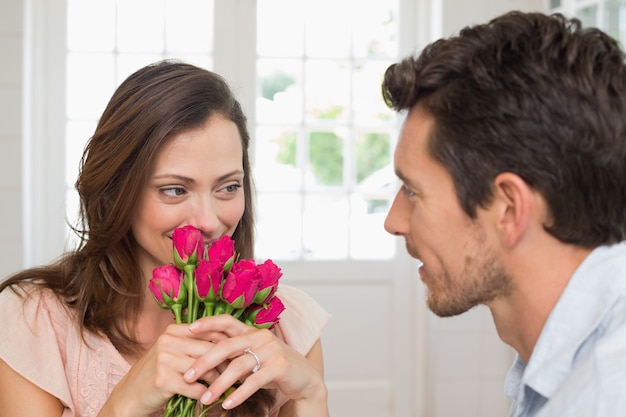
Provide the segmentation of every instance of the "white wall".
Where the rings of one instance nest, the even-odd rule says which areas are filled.
[[[22,1],[0,0],[0,72],[0,233],[0,278],[22,267],[22,247],[23,243],[22,232],[23,195],[22,190],[24,183],[22,173],[22,119],[23,67],[22,63],[23,51],[23,14]]]

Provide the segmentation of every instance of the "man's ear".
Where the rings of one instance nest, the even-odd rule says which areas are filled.
[[[522,178],[515,174],[510,172],[505,172],[498,175],[494,180],[494,199],[492,207],[496,210],[495,214],[497,223],[496,226],[499,231],[503,246],[512,246],[516,244],[528,228],[532,213],[532,206],[534,198],[534,192]]]

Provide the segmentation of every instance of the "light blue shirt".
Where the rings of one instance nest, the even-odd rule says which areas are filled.
[[[527,366],[518,356],[506,379],[506,393],[514,400],[508,417],[626,417],[626,241],[616,245],[599,247],[586,258],[574,274],[550,315],[540,335]]]

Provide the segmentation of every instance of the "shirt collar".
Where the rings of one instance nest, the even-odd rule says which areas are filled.
[[[588,337],[598,326],[608,310],[623,291],[624,282],[616,279],[616,270],[626,268],[626,241],[616,245],[599,247],[590,253],[576,270],[547,320],[535,346],[528,364],[523,372],[523,361],[516,362],[517,372],[522,369],[523,374],[521,382],[543,396],[549,398],[570,372],[577,352]],[[511,383],[507,378],[507,384]]]

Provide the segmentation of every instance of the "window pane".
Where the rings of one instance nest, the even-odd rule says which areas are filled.
[[[69,53],[67,59],[67,115],[69,119],[93,120],[99,118],[115,87],[115,64],[112,54],[75,54]]]
[[[297,157],[298,134],[293,129],[277,127],[266,127],[257,129],[255,148],[256,149],[254,170],[256,190],[263,192],[286,191],[298,192],[302,190],[302,170],[298,168]]]
[[[165,29],[164,18],[164,0],[126,0],[117,2],[117,26],[118,30],[117,37],[117,43],[118,49],[122,52],[136,52],[142,53],[151,52],[156,53],[164,51],[164,33]]]
[[[165,26],[166,46],[167,52],[183,53],[187,53],[191,52],[195,53],[202,52],[211,53],[213,45],[213,1],[207,0],[166,0]]]
[[[260,193],[258,197],[257,213],[256,256],[262,259],[272,258],[277,259],[300,259],[302,256],[301,252],[302,244],[302,199],[300,194]]]
[[[334,120],[341,119],[346,120],[349,116],[348,111],[350,103],[350,73],[348,64],[344,61],[318,60],[307,61],[305,68],[306,83],[305,87],[306,107],[307,118],[311,120],[321,119],[325,120],[334,119]]]
[[[273,59],[259,59],[257,63],[257,76],[259,93],[257,103],[257,121],[261,123],[279,123],[284,124],[301,122],[303,118],[303,103],[302,71],[303,66],[301,60]]]
[[[66,124],[66,131],[67,137],[65,149],[65,158],[66,184],[74,184],[77,178],[79,170],[79,164],[86,142],[93,135],[97,123],[95,121],[80,121],[70,122]]]
[[[587,7],[580,10],[575,14],[581,21],[583,27],[597,27],[598,25],[597,19],[598,5]]]
[[[65,198],[66,196],[66,218],[72,225],[76,225],[77,223],[79,212],[79,197],[77,192],[71,188],[67,188]],[[69,248],[75,248],[78,246],[79,242],[78,236],[72,231],[68,230],[67,237],[67,242],[66,246]]]
[[[355,10],[353,21],[354,25],[353,36],[352,40],[353,44],[353,53],[355,57],[360,57],[379,56],[392,58],[398,56],[398,45],[397,38],[398,34],[397,15],[397,7],[395,2],[387,1],[370,1],[365,5],[360,2],[354,2],[354,6],[359,9],[357,15]]]
[[[321,259],[344,259],[348,257],[348,237],[349,225],[348,220],[350,207],[348,197],[340,194],[307,194],[305,198],[305,203],[303,217],[303,236],[304,258]]]
[[[69,51],[112,51],[115,46],[115,3],[109,0],[90,1],[78,0],[68,0],[67,7],[68,18],[67,25],[67,43]]]
[[[374,139],[381,142],[374,145],[379,151],[373,153],[367,158],[363,159],[364,148],[357,149],[357,157],[361,162],[357,161],[359,177],[367,174],[360,182],[351,196],[350,231],[350,256],[355,259],[386,259],[394,256],[394,237],[384,230],[384,220],[390,207],[391,199],[397,189],[396,180],[389,154],[389,145],[384,136],[379,134],[365,134],[364,137]],[[372,144],[371,140],[363,140],[360,145]],[[378,169],[374,168],[383,165]]]
[[[344,182],[344,140],[338,130],[332,131],[314,131],[309,134],[309,142],[308,150],[309,156],[308,161],[310,171],[313,173],[314,183],[307,184],[309,188],[317,188],[320,186],[331,186],[342,185]]]
[[[391,165],[391,146],[388,132],[359,131],[355,141],[356,176],[356,180],[359,184],[374,174],[378,173],[380,169],[387,167]],[[385,190],[388,192],[393,192],[393,190]]]
[[[384,223],[389,207],[387,200],[382,204],[378,205],[380,201],[367,201],[366,199],[365,204],[366,210],[372,210],[370,206],[375,209],[372,211],[364,211],[352,212],[350,218],[350,256],[352,259],[365,260],[378,260],[389,259],[393,257],[395,253],[394,248],[395,241],[393,236],[384,230]],[[352,207],[360,207],[353,202]]]
[[[385,71],[391,63],[391,61],[364,61],[356,66],[352,79],[353,84],[352,95],[352,107],[354,122],[358,125],[381,125],[379,124],[388,125],[394,117],[394,112],[387,107],[382,99],[381,86],[383,76]]]
[[[257,51],[259,55],[264,56],[299,57],[303,55],[304,51],[304,3],[301,1],[287,0],[264,0],[257,3]]]
[[[557,8],[561,6],[561,0],[550,0],[550,8]]]
[[[606,5],[606,10],[604,14],[605,18],[604,26],[610,35],[624,44],[626,40],[626,7],[618,0],[608,1]]]
[[[305,52],[307,56],[316,57],[330,57],[341,58],[350,56],[351,46],[351,22],[355,20],[352,14],[351,1],[323,0],[310,0],[306,2],[306,23],[305,21],[306,35],[305,41],[306,47]],[[357,7],[362,8],[363,4],[357,4]]]

